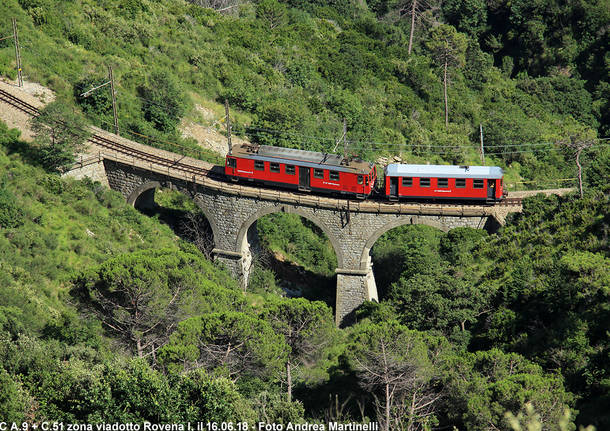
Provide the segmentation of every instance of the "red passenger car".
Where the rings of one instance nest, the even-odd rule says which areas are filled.
[[[503,172],[501,168],[492,166],[415,165],[406,164],[388,164],[385,169],[385,186],[384,195],[391,200],[397,200],[402,198],[423,199],[473,200],[477,201],[496,202],[504,199],[503,182]]]
[[[376,181],[376,169],[374,164],[358,160],[350,160],[339,155],[276,147],[243,144],[237,147],[226,157],[225,174],[234,181],[245,180],[263,184],[308,191],[312,191],[337,194],[350,195],[363,199],[370,195]]]

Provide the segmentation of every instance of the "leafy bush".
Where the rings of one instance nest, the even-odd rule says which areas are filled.
[[[0,185],[0,227],[6,229],[20,227],[24,222],[24,212],[16,198],[10,191],[3,186]]]

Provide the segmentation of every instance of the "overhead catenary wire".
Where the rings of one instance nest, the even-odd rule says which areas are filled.
[[[362,146],[362,144],[391,147],[400,147],[406,150],[413,148],[428,150],[423,152],[433,155],[454,155],[455,151],[450,150],[467,150],[472,148],[463,146],[450,146],[418,144],[394,144],[374,142],[358,141],[348,141],[351,146],[354,150],[361,149],[373,149]],[[496,149],[504,149],[507,147],[525,147],[554,146],[544,150],[561,151],[566,151],[561,147],[556,147],[557,143],[552,142],[546,143],[512,144],[493,146],[486,146],[489,155],[504,155],[532,153],[527,150],[523,151],[517,150],[499,151]],[[290,141],[301,144],[315,144],[319,140],[325,140],[332,144],[334,138],[326,138],[300,134],[296,132],[288,132],[265,128],[249,128],[246,130],[260,130],[264,133],[249,133],[251,136],[268,137],[268,133],[274,132],[281,134],[288,134],[295,137],[299,136],[310,139],[296,139],[294,138]],[[184,146],[179,144],[126,129],[128,133],[146,139],[146,140],[159,142],[179,148],[184,148],[193,151],[203,151],[196,148]],[[112,125],[109,122],[97,119],[102,123],[108,125]],[[598,144],[595,146],[609,146],[610,144]],[[600,138],[600,140],[608,140],[609,138]]]
[[[244,128],[250,135],[259,136],[264,136],[266,135],[251,133],[254,131],[259,132],[263,132],[277,136],[282,135],[300,137],[301,139],[294,141],[300,143],[327,142],[335,144],[336,138],[330,137],[306,135],[302,133],[291,131],[274,129],[256,126],[244,126]],[[370,141],[355,141],[346,139],[346,143],[353,148],[362,148],[357,145],[366,145],[378,147],[395,148],[411,148],[415,147],[424,148],[463,149],[468,148],[463,146],[430,145],[426,144],[400,144]],[[543,143],[505,144],[490,145],[490,144],[485,145],[485,148],[500,148],[504,149],[508,147],[512,148],[542,146],[557,145],[557,142],[545,142]],[[172,109],[168,106],[152,100],[143,97],[139,95],[135,95],[136,98],[153,105],[164,108],[167,113]],[[610,137],[604,138],[597,138],[593,140],[610,140]],[[194,123],[205,127],[209,127],[198,123]],[[510,151],[507,153],[519,153],[514,151]]]

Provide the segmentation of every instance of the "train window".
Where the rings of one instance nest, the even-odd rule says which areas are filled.
[[[231,168],[236,168],[236,159],[232,158],[227,158],[227,166]]]
[[[357,183],[360,185],[364,184],[363,183],[363,177],[362,175],[358,175],[357,178]]]
[[[256,170],[263,171],[265,170],[264,163],[265,162],[261,161],[256,160],[254,165],[255,169]]]
[[[438,181],[438,187],[441,188],[448,188],[448,179],[446,178],[440,178],[436,181]]]
[[[462,178],[463,179],[456,179],[456,188],[465,188],[466,186],[466,179]]]
[[[325,172],[321,169],[314,169],[314,177],[317,178],[322,178],[324,177],[323,173]]]
[[[430,178],[420,178],[420,187],[430,187]]]
[[[295,173],[295,166],[293,165],[285,165],[285,173],[288,175],[294,175]]]
[[[402,180],[402,186],[405,187],[412,187],[413,183],[413,179],[410,177],[403,177]]]
[[[339,172],[330,171],[329,173],[329,177],[331,181],[339,181]]]
[[[484,180],[482,179],[474,179],[473,182],[473,187],[477,189],[481,189],[484,188]]]
[[[280,167],[279,163],[270,163],[270,171],[275,173],[279,173],[280,171]]]

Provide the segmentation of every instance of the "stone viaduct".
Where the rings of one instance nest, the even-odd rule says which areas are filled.
[[[353,310],[366,300],[378,300],[370,255],[371,248],[379,237],[392,228],[407,224],[424,224],[446,231],[455,227],[464,226],[494,230],[502,220],[494,207],[480,206],[382,203],[321,197],[211,181],[202,182],[195,178],[181,178],[157,169],[134,166],[127,162],[104,157],[103,164],[109,186],[123,194],[129,203],[139,208],[146,208],[154,205],[154,191],[158,188],[167,188],[179,191],[191,197],[207,218],[212,228],[215,246],[213,252],[217,260],[223,262],[245,287],[252,259],[249,240],[249,231],[259,218],[270,213],[281,212],[297,214],[311,221],[327,235],[337,256],[336,324],[341,326],[350,322]]]
[[[199,160],[140,144],[93,127],[87,154],[67,175],[79,178],[87,176],[121,192],[128,202],[137,207],[154,206],[154,191],[158,188],[168,188],[181,191],[192,198],[205,214],[212,228],[215,245],[213,252],[216,259],[224,263],[246,287],[251,259],[249,230],[261,216],[276,212],[295,213],[313,222],[327,235],[337,256],[336,323],[340,326],[350,322],[353,312],[364,300],[377,300],[377,292],[369,253],[376,240],[386,231],[404,224],[426,224],[445,231],[458,226],[467,226],[492,230],[503,222],[507,213],[521,210],[520,204],[487,206],[397,203],[349,200],[260,188],[224,182],[214,175],[214,165]],[[13,86],[0,82],[0,118],[14,119],[14,115],[22,115],[21,120],[8,124],[21,128],[27,138],[29,131],[22,126],[30,116],[36,115],[43,103]]]

